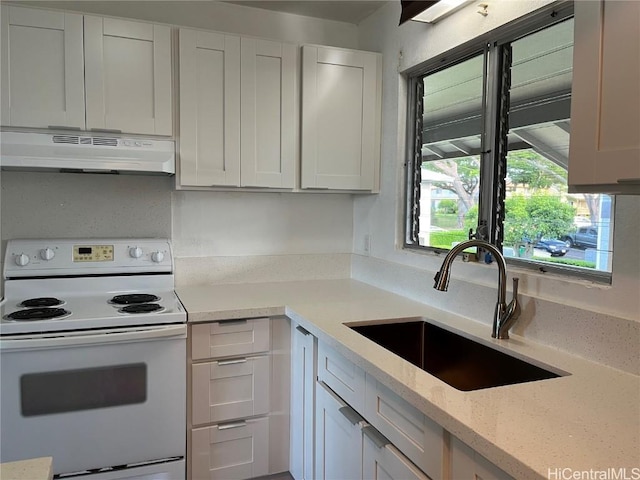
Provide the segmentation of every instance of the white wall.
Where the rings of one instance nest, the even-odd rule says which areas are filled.
[[[371,256],[397,265],[408,265],[424,270],[424,292],[421,300],[440,303],[443,295],[431,288],[433,275],[439,269],[442,258],[434,254],[409,253],[402,250],[404,205],[404,178],[406,103],[406,81],[401,72],[498,26],[549,3],[548,1],[520,1],[494,0],[489,3],[489,15],[484,17],[476,13],[477,7],[474,3],[432,26],[413,22],[397,27],[401,7],[398,2],[389,4],[360,24],[360,48],[383,51],[383,117],[381,191],[379,196],[356,198],[354,204],[354,252],[364,256],[364,235],[371,235]],[[537,274],[524,270],[510,269],[521,278],[521,292],[529,296],[640,322],[640,245],[638,233],[640,229],[640,197],[617,197],[614,240],[613,286],[603,286],[546,274]],[[475,285],[496,285],[495,266],[455,264],[452,283],[464,282],[468,290]],[[363,273],[363,280],[384,285],[384,278],[373,278]],[[484,294],[484,302],[490,306],[495,302],[495,296]],[[451,291],[446,306],[454,310],[460,302],[451,301]]]
[[[179,191],[173,194],[173,242],[176,255],[183,257],[307,254],[351,253],[352,239],[352,200],[349,195],[272,193],[190,192]]]

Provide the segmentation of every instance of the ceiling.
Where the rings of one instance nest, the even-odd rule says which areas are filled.
[[[225,0],[225,2],[245,6],[312,17],[357,24],[370,15],[390,0],[332,0],[328,1],[308,0],[285,0],[281,1],[261,0]]]

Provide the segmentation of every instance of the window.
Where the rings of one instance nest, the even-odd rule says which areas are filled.
[[[569,194],[567,188],[573,44],[573,19],[569,7],[559,11],[548,11],[528,19],[517,27],[507,26],[442,58],[437,58],[410,77],[410,159],[407,163],[407,214],[405,248],[445,250],[473,235],[499,246],[509,263],[544,271],[554,271],[610,282],[612,261],[613,199],[607,195]]]

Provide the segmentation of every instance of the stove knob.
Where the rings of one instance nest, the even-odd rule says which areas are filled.
[[[164,253],[161,251],[155,251],[157,252],[153,252],[151,256],[153,262],[158,263],[162,262],[164,259]]]
[[[142,248],[138,247],[133,247],[129,249],[129,253],[132,258],[139,258],[142,256],[143,252]]]
[[[15,263],[19,266],[25,266],[29,264],[30,260],[29,256],[23,253],[21,253],[15,257]]]
[[[40,258],[46,261],[49,261],[53,259],[55,255],[55,252],[50,248],[46,248],[41,250],[40,251]]]

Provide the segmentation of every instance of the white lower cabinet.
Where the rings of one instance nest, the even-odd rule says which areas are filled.
[[[270,368],[269,356],[264,355],[253,357],[247,357],[219,360],[212,362],[197,364],[192,366],[192,419],[194,425],[212,423],[229,419],[240,418],[267,414],[269,410],[269,390]]]
[[[514,480],[508,474],[503,471],[455,437],[450,436],[450,457],[449,461],[450,467],[450,472],[449,477],[453,480],[462,479],[485,480]]]
[[[376,439],[374,435],[367,435],[368,430],[364,430],[365,435],[363,447],[363,479],[370,480],[390,480],[394,479],[411,480],[426,480],[430,479],[393,445]]]
[[[443,478],[443,429],[420,411],[383,384],[370,375],[367,374],[364,416],[372,424],[423,471],[433,478]]]
[[[350,405],[357,410],[363,411],[365,402],[365,372],[342,355],[322,342],[318,342],[318,381],[324,382],[328,386]]]
[[[508,474],[453,436],[388,387],[361,369],[336,350],[318,340],[318,380],[316,384],[315,451],[315,478],[325,480],[419,479],[448,480],[513,480]],[[297,480],[309,477],[293,476]]]
[[[316,479],[329,480],[367,480],[380,479],[425,480],[429,478],[405,456],[385,437],[339,397],[321,382],[317,386],[316,421]]]
[[[292,321],[291,328],[291,397],[290,420],[290,472],[295,480],[314,480],[314,456],[315,442],[314,438],[315,392],[315,387],[317,372],[316,356],[317,346],[315,337],[302,327]]]
[[[195,480],[208,479],[233,480],[250,478],[269,474],[269,453],[268,444],[269,428],[268,417],[224,423],[206,427],[193,429],[191,433],[191,478]]]
[[[289,422],[290,334],[289,320],[283,317],[217,321],[189,325],[189,361],[188,380],[189,384],[187,452],[187,478],[193,480],[240,480],[283,472],[288,469]]]
[[[323,383],[318,383],[316,387],[316,472],[315,479],[320,480],[354,480],[362,478],[362,430],[363,418],[334,393],[327,388]]]

